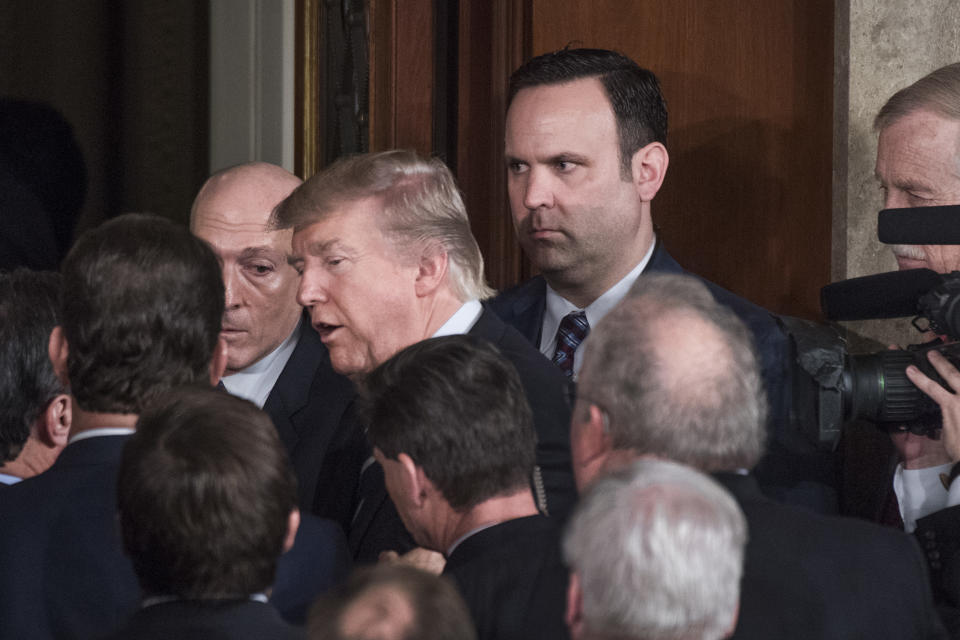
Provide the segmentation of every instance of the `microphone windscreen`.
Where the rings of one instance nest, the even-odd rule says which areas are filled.
[[[960,244],[960,205],[889,209],[881,210],[878,216],[878,237],[881,242],[889,244],[933,245],[942,244]]]
[[[865,276],[837,282],[821,288],[821,308],[826,320],[858,320],[892,318],[917,315],[917,304],[919,297],[941,283],[943,277],[930,269],[914,269]]]

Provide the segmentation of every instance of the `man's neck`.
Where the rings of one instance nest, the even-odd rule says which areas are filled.
[[[424,340],[433,336],[460,308],[465,302],[458,299],[449,288],[444,287],[428,299],[423,300],[422,309],[424,321],[422,333],[419,339]]]
[[[549,285],[560,295],[580,309],[586,308],[621,280],[640,263],[651,249],[654,239],[652,227],[644,227],[629,250],[620,255],[604,256],[599,267],[591,270],[584,269],[580,266],[557,273],[544,272],[544,277]]]
[[[138,418],[138,414],[128,414],[88,412],[79,408],[75,400],[73,400],[73,417],[70,434],[72,438],[81,433],[95,429],[108,428],[119,428],[134,429]]]
[[[499,495],[482,502],[463,514],[453,514],[450,520],[449,525],[438,541],[439,551],[445,553],[453,543],[472,531],[484,527],[515,519],[534,515],[538,513],[530,488],[525,487],[515,493]]]
[[[0,466],[0,473],[6,474],[24,479],[40,474],[51,466],[59,453],[60,448],[46,446],[31,434],[17,458]]]

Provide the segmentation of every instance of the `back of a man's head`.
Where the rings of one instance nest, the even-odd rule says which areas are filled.
[[[266,589],[273,583],[277,560],[286,545],[291,515],[296,505],[296,482],[271,419],[251,403],[213,388],[177,388],[140,414],[137,430],[125,447],[118,475],[118,503],[123,540],[145,595],[175,596],[187,599],[242,599]]]
[[[901,118],[916,111],[925,110],[950,120],[960,121],[960,63],[954,63],[939,68],[908,86],[900,90],[888,99],[875,118],[874,125],[877,130],[883,130]]]
[[[488,342],[471,336],[459,335],[426,340],[404,349],[379,367],[365,379],[361,396],[370,442],[390,460],[405,452],[421,468],[454,510],[465,511],[492,497],[513,492],[527,485],[534,466],[536,436],[533,427],[531,411],[516,369]]]
[[[58,298],[61,276],[52,272],[38,272],[19,269],[13,272],[0,274],[0,466],[16,458],[29,437],[32,426],[54,397],[66,391],[55,375],[49,359],[47,347],[51,330],[58,324]]]
[[[224,305],[224,290],[218,262],[210,248],[184,228],[160,217],[143,214],[126,214],[82,235],[66,258],[62,267],[61,324],[68,347],[67,370],[71,391],[79,407],[87,412],[136,414],[154,398],[175,386],[197,382],[206,378],[219,335]]]
[[[358,568],[344,585],[320,598],[311,610],[308,626],[309,640],[475,640],[476,632],[466,605],[450,579],[398,564],[381,564]]]
[[[746,531],[745,518],[733,498],[712,479],[690,468],[666,461],[649,459],[638,462],[634,466],[601,478],[581,500],[568,528],[564,543],[565,554],[574,576],[568,620],[574,639],[715,640],[729,636],[736,622]]]
[[[690,276],[656,274],[641,276],[623,301],[602,319],[585,343],[585,355],[578,386],[580,411],[592,403],[606,414],[613,448],[667,458],[710,472],[753,468],[763,453],[765,438],[766,400],[750,333],[734,312],[717,303],[702,282]]]

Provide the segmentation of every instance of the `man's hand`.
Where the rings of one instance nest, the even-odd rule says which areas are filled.
[[[396,551],[382,551],[379,557],[379,562],[384,563],[393,563],[407,565],[437,575],[441,574],[445,566],[445,559],[442,554],[422,547],[418,547],[400,556]]]
[[[955,462],[960,460],[960,396],[956,395],[952,390],[960,389],[960,372],[939,352],[933,350],[928,352],[927,357],[938,374],[942,377],[951,390],[948,390],[924,374],[915,365],[907,366],[906,374],[910,381],[939,405],[942,413],[943,426],[941,439],[949,460]]]

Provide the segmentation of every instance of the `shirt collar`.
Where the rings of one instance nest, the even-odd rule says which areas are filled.
[[[589,325],[593,327],[624,298],[632,285],[643,272],[652,257],[656,243],[655,237],[648,250],[640,262],[627,274],[584,309]],[[556,334],[562,320],[567,314],[580,309],[563,297],[547,284],[545,312],[542,325],[540,351],[551,359],[556,348]],[[574,373],[578,372],[582,358],[574,358]]]
[[[134,434],[134,428],[116,427],[111,428],[97,428],[86,430],[71,436],[68,441],[68,445],[76,442],[96,437],[107,436],[122,436]]]
[[[302,317],[290,335],[273,351],[241,371],[223,378],[222,381],[228,392],[235,396],[247,399],[262,408],[298,343],[301,325]]]
[[[448,558],[452,555],[454,551],[459,545],[470,537],[478,533],[501,523],[499,521],[495,521],[481,525],[467,532],[454,541],[449,547],[446,552],[445,557]]]
[[[434,333],[432,337],[439,337],[451,335],[462,335],[468,333],[472,328],[482,313],[482,306],[479,300],[474,299],[466,302]]]
[[[12,485],[21,482],[22,478],[4,473],[0,473],[0,484],[8,485]]]

